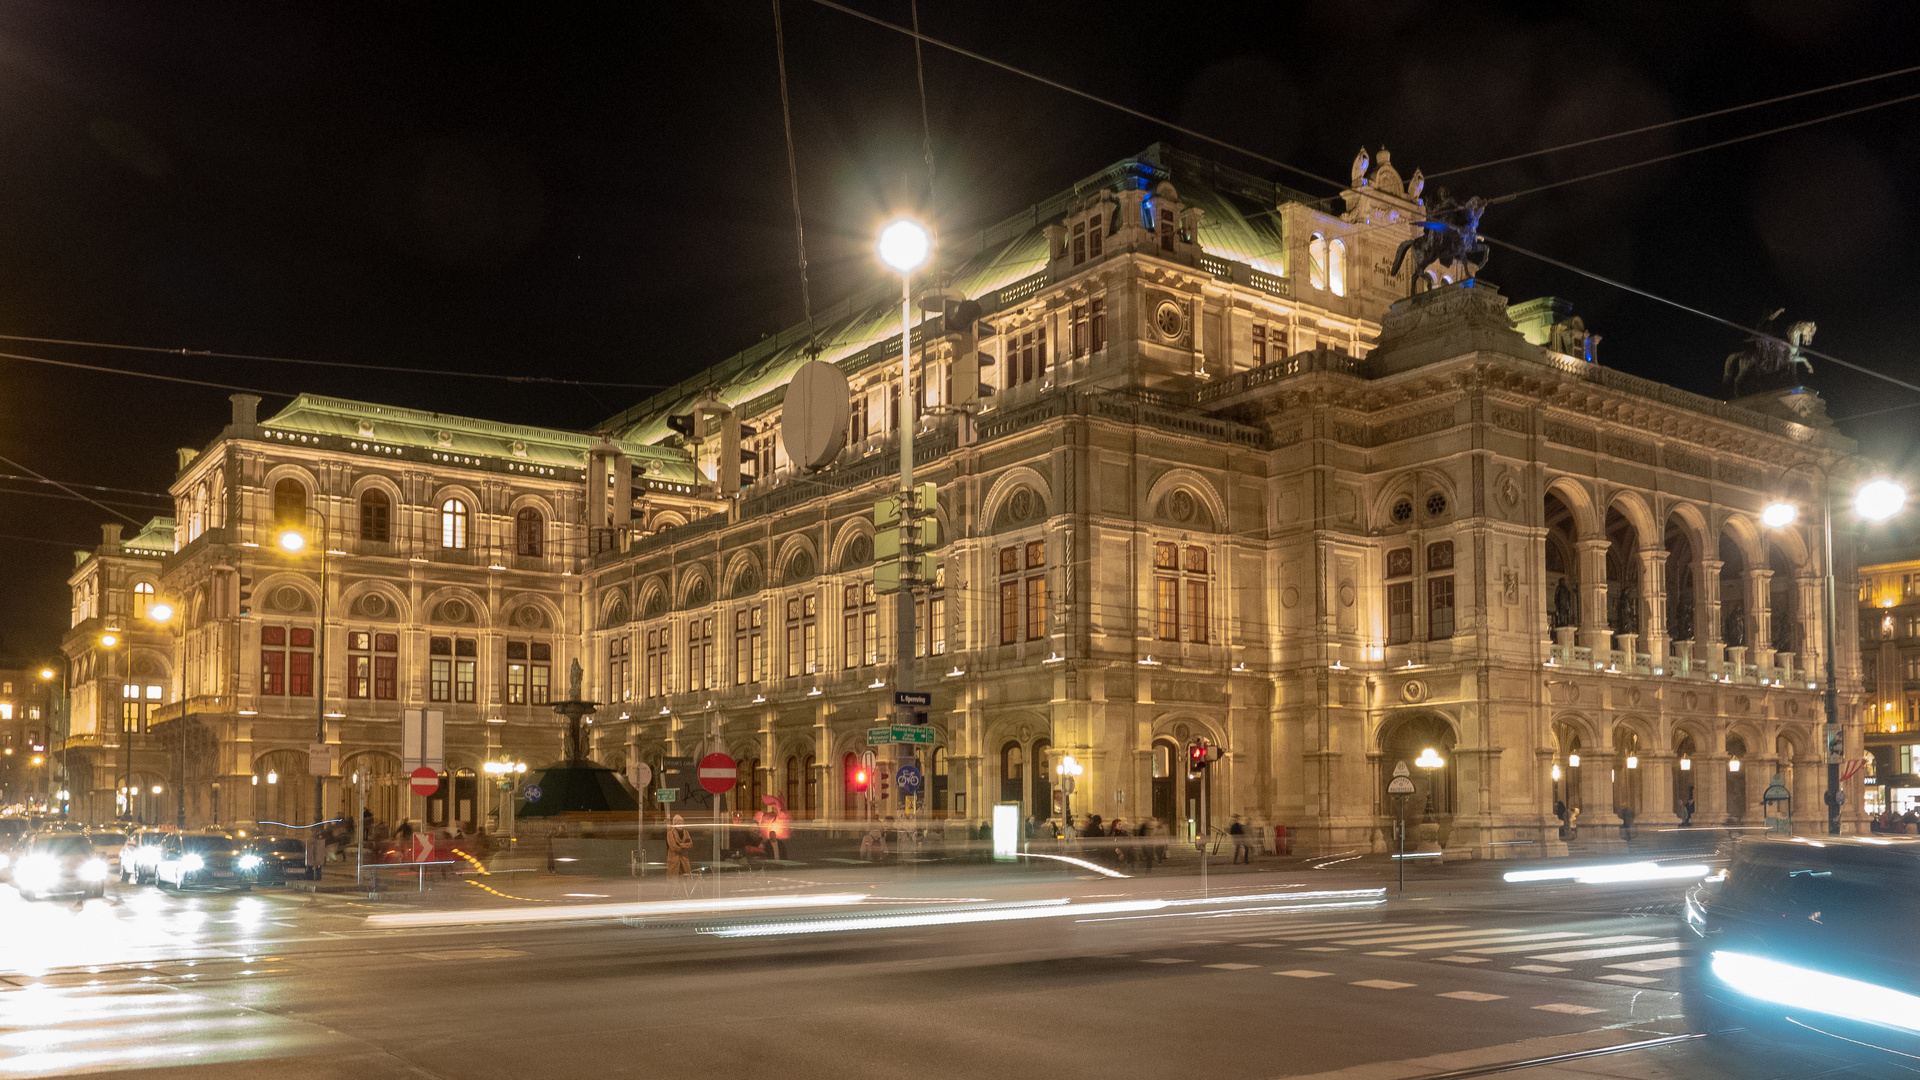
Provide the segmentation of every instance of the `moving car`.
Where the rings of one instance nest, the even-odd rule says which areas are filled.
[[[258,856],[243,856],[240,839],[222,830],[167,835],[164,839],[154,874],[156,884],[163,890],[222,884],[235,884],[247,887],[242,874],[258,866]]]
[[[120,853],[127,841],[128,833],[123,830],[110,828],[87,829],[87,837],[96,854],[107,862],[110,870],[113,874],[119,874]]]
[[[1820,1051],[1844,1061],[1898,1063],[1911,1067],[1920,1053],[1920,952],[1912,944],[1913,927],[1920,924],[1920,841],[1857,836],[1814,839],[1781,837],[1747,838],[1734,844],[1726,871],[1689,891],[1685,911],[1688,926],[1699,942],[1695,964],[1682,968],[1683,1004],[1697,1029],[1721,1038],[1820,1044]]]
[[[88,897],[103,897],[109,870],[107,862],[96,853],[87,836],[79,833],[33,833],[12,867],[13,884],[22,898],[31,900],[56,895],[78,894]]]
[[[159,829],[150,828],[137,830],[129,835],[120,852],[118,867],[120,881],[143,884],[152,879],[159,860],[162,845],[170,831]]]
[[[248,844],[242,851],[242,860],[251,855],[259,861],[240,873],[250,881],[283,883],[294,877],[305,877],[307,872],[305,845],[302,840],[287,838],[260,838]]]

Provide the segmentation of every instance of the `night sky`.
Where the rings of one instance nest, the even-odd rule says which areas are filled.
[[[307,391],[579,430],[801,318],[769,2],[577,5],[175,3],[14,0],[0,7],[0,333],[633,385],[561,386],[0,342],[2,351],[291,392]],[[921,0],[924,32],[1342,181],[1357,148],[1387,146],[1403,174],[1437,171],[1904,67],[1920,56],[1900,5],[1796,0],[1554,4],[1364,3],[1221,5]],[[1490,210],[1483,231],[1744,323],[1778,307],[1819,323],[1818,349],[1919,382],[1912,221],[1920,168],[1920,100],[1535,195]],[[927,208],[911,40],[805,0],[786,0],[788,63],[816,308],[872,279],[871,229],[890,210]],[[929,46],[926,73],[938,178],[932,214],[955,230],[995,222],[1160,139],[1321,196],[1335,190]],[[0,454],[61,481],[128,490],[96,495],[140,519],[163,512],[177,446],[203,447],[226,419],[225,391],[0,359]],[[1548,292],[1574,301],[1612,366],[1711,394],[1741,334],[1497,249],[1483,276],[1516,300]],[[0,480],[0,653],[48,655],[65,627],[71,547],[95,544],[105,512],[35,484]],[[1919,91],[1920,73],[1432,182],[1487,197]],[[1920,400],[1915,394],[1814,362],[1836,418]],[[1903,466],[1919,409],[1842,427]],[[906,0],[851,0],[861,10],[905,24]]]

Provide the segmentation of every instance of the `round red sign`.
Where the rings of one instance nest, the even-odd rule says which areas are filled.
[[[699,781],[704,790],[714,794],[726,793],[736,786],[736,761],[726,753],[712,753],[702,758],[699,763],[698,772]]]
[[[423,766],[414,770],[411,775],[410,784],[411,789],[415,794],[423,796],[430,796],[438,790],[440,785],[439,775],[435,770]]]

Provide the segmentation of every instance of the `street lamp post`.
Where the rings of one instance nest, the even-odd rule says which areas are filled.
[[[128,729],[125,705],[125,676],[120,685],[121,706],[118,719],[118,731],[123,750],[123,771],[116,785],[116,796],[124,801],[123,812],[115,817],[130,815],[133,802],[127,792],[131,776],[131,734]],[[97,639],[101,648],[107,650],[109,656],[108,677],[112,677],[112,656],[124,645],[119,631],[110,628]],[[105,700],[100,706],[104,710]],[[98,695],[103,699],[107,695]]]
[[[327,661],[326,652],[328,607],[327,558],[330,545],[330,523],[325,511],[314,511],[320,522],[321,541],[319,551],[319,614],[315,646],[315,669],[312,674],[314,695],[316,700],[316,745],[324,745],[327,739],[325,700]],[[296,556],[307,547],[307,535],[298,529],[286,528],[278,535],[278,542],[283,551]],[[324,796],[325,774],[315,774],[314,781],[313,827],[317,829],[324,816]]]
[[[186,742],[188,729],[187,698],[182,692],[179,696],[180,715],[173,730],[176,753],[176,771],[174,789],[176,804],[176,829],[182,831],[187,827],[184,800],[186,788]],[[184,627],[174,618],[176,610],[171,603],[157,601],[149,607],[146,617],[149,621],[167,628],[177,641],[183,637]]]
[[[47,727],[47,766],[44,774],[47,810],[51,812],[54,800],[55,789],[52,763],[54,743],[53,733],[56,723],[60,725],[60,771],[62,784],[66,783],[67,759],[66,705],[67,685],[65,665],[58,667],[50,665],[41,668],[38,674],[43,682],[51,683],[57,678],[59,682],[55,697],[48,704]]]
[[[881,261],[900,274],[902,285],[902,386],[897,423],[899,434],[900,519],[902,536],[914,536],[913,443],[915,417],[911,346],[912,305],[911,278],[914,271],[926,263],[931,250],[931,239],[925,227],[903,217],[886,224],[879,233],[877,249]],[[899,554],[901,574],[896,600],[896,691],[909,695],[917,689],[916,655],[916,619],[917,553],[903,542]],[[912,723],[914,705],[897,705],[900,724]]]
[[[1826,799],[1829,835],[1840,836],[1842,802],[1840,773],[1844,749],[1838,716],[1836,674],[1836,625],[1837,611],[1832,522],[1832,470],[1858,456],[1853,454],[1824,467],[1813,461],[1802,461],[1788,467],[1781,475],[1782,484],[1796,470],[1805,466],[1819,473],[1823,481],[1820,500],[1822,513],[1824,590],[1823,644],[1825,673],[1823,743],[1827,767]],[[1885,522],[1900,512],[1908,496],[1903,486],[1889,479],[1877,477],[1862,484],[1854,493],[1853,506],[1856,517],[1869,522]],[[1782,498],[1764,507],[1761,518],[1769,528],[1782,529],[1791,526],[1798,518],[1798,507]]]
[[[1069,827],[1072,819],[1071,810],[1071,797],[1076,787],[1077,779],[1085,771],[1072,755],[1065,755],[1055,767],[1064,796],[1063,814]]]

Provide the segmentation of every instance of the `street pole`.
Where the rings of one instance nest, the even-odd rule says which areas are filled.
[[[325,701],[327,662],[326,653],[328,602],[327,559],[330,542],[330,525],[325,509],[316,510],[321,522],[321,542],[319,556],[319,575],[320,601],[316,648],[316,669],[313,674],[316,703],[316,744],[325,744],[327,736]],[[325,775],[315,775],[314,780],[315,799],[313,828],[317,830],[324,817],[324,797]]]
[[[1828,812],[1828,832],[1832,837],[1841,835],[1841,759],[1843,752],[1838,718],[1835,653],[1837,608],[1832,527],[1831,476],[1822,488],[1825,614],[1824,621],[1825,684],[1823,696],[1824,715],[1823,740],[1827,765],[1826,799]]]
[[[902,391],[899,403],[898,425],[900,433],[900,528],[903,539],[916,535],[914,509],[913,440],[915,424],[911,356],[911,268],[901,270],[902,293]],[[904,541],[899,547],[900,587],[896,595],[896,690],[909,693],[917,690],[916,639],[917,551]],[[904,726],[912,724],[914,705],[897,705],[898,722]],[[896,773],[906,757],[900,744],[896,744],[890,769]],[[903,812],[901,824],[910,826]]]
[[[1399,849],[1398,870],[1399,881],[1398,888],[1399,893],[1404,894],[1405,865],[1405,829],[1406,825],[1405,810],[1406,795],[1396,795],[1396,829]]]
[[[124,817],[130,822],[133,808],[133,798],[131,788],[131,732],[128,727],[126,705],[126,686],[130,678],[130,662],[123,654],[128,645],[123,638],[120,644],[122,651],[122,678],[120,684],[121,694],[120,727],[123,750],[123,774],[120,789],[125,801]]]

